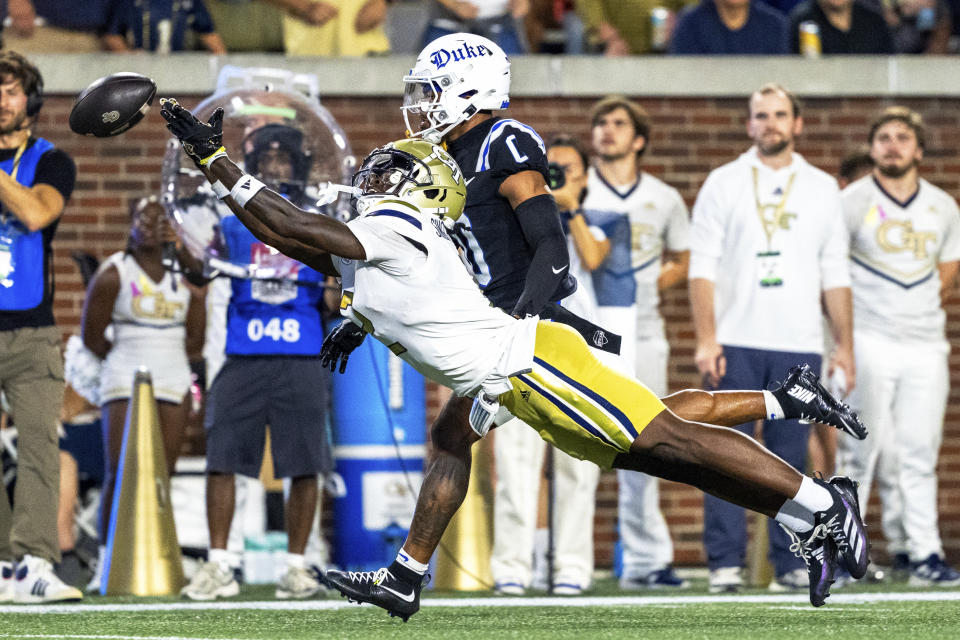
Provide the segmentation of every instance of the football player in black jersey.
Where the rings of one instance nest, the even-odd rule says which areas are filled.
[[[519,318],[535,315],[567,323],[580,332],[591,346],[617,351],[617,337],[573,315],[554,304],[574,291],[577,282],[569,275],[567,247],[556,204],[548,189],[545,143],[531,126],[492,114],[509,106],[510,62],[498,45],[478,35],[459,33],[438,38],[423,49],[410,73],[404,77],[405,93],[403,111],[409,135],[445,145],[462,170],[467,186],[466,207],[451,235],[463,251],[464,262],[491,303]],[[386,574],[403,584],[397,591],[419,595],[427,565],[447,525],[467,494],[471,462],[471,447],[480,437],[471,422],[492,421],[499,405],[480,394],[476,399],[452,396],[433,425],[424,478],[408,536]],[[684,419],[728,426],[767,417],[771,392],[713,392],[686,390],[662,399],[669,409]],[[416,611],[412,601],[401,600],[382,589],[369,590],[378,572],[329,572],[324,582],[353,598],[365,592],[363,599],[407,618]],[[818,387],[810,401],[832,403],[830,411],[815,414],[839,428],[859,420],[846,408],[836,403],[809,373],[797,369],[775,394],[782,412],[795,416],[811,408],[799,406],[784,390],[795,384]],[[344,370],[348,353],[362,342],[364,333],[353,324],[345,321],[326,339],[321,357],[329,367]],[[664,469],[643,469],[662,476]]]

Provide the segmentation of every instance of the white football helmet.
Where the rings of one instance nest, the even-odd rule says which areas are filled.
[[[440,37],[428,44],[419,54],[414,68],[403,79],[405,84],[403,114],[410,137],[421,137],[433,143],[439,143],[449,130],[479,111],[504,109],[509,106],[510,62],[503,50],[488,38],[468,33],[457,33]]]

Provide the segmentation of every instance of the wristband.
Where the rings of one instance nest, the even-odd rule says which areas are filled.
[[[204,167],[208,166],[217,159],[221,157],[225,157],[227,154],[225,148],[221,145],[217,150],[210,155],[204,158],[199,161],[200,166]]]
[[[254,177],[247,174],[243,174],[230,191],[230,195],[239,207],[245,207],[249,200],[261,190],[265,188],[264,184]]]
[[[230,190],[224,186],[220,180],[217,180],[211,184],[211,187],[218,199],[222,200],[230,195]]]

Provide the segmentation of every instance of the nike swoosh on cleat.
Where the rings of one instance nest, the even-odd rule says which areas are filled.
[[[403,594],[386,586],[381,584],[380,588],[398,597],[404,601],[410,603],[414,602],[415,594],[412,590],[409,594]]]

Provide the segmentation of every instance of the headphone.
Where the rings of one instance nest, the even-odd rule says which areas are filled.
[[[35,77],[35,86],[33,90],[27,94],[26,115],[31,118],[37,115],[43,106],[43,90],[44,88],[43,81],[38,72]]]

